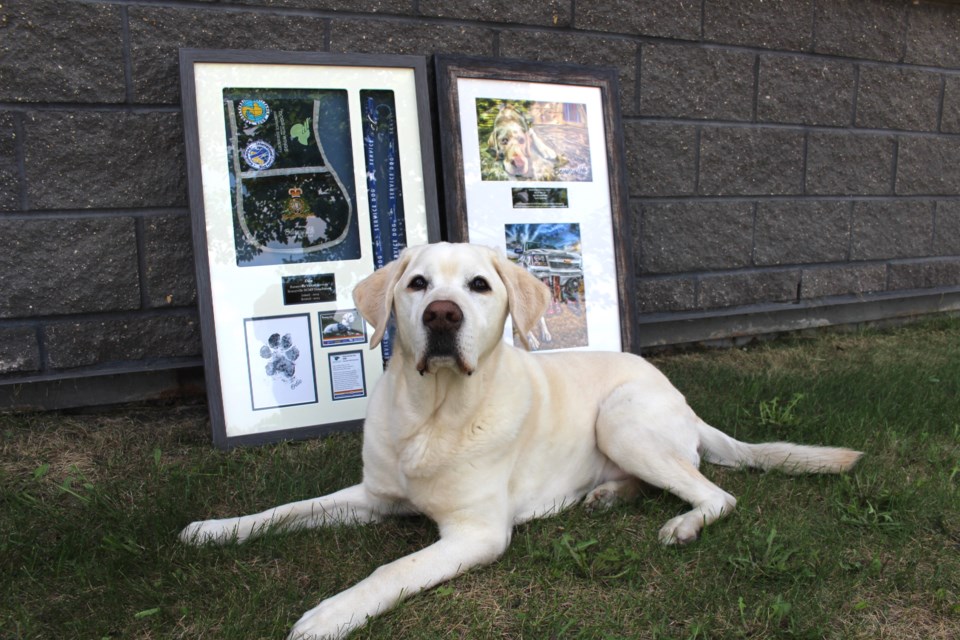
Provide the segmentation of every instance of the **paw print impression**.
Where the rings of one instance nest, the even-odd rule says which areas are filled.
[[[261,357],[269,360],[265,368],[267,375],[274,377],[279,377],[285,380],[293,378],[295,371],[295,362],[300,356],[298,348],[294,345],[290,334],[285,334],[281,337],[280,333],[274,333],[268,339],[267,343],[260,350]]]

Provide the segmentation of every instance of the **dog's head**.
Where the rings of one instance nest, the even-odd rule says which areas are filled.
[[[514,177],[531,177],[533,169],[531,163],[531,145],[530,126],[525,116],[511,106],[505,106],[500,111],[494,122],[493,128],[488,141],[488,146],[502,164],[506,173]]]
[[[439,243],[406,249],[400,257],[359,283],[354,290],[354,300],[362,316],[375,327],[370,348],[376,347],[382,339],[392,315],[397,325],[397,346],[410,356],[420,374],[431,373],[444,366],[470,375],[502,340],[504,324],[508,313],[522,341],[543,314],[550,300],[550,291],[539,280],[492,249],[476,245]]]

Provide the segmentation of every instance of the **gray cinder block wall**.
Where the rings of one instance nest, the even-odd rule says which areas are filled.
[[[446,53],[613,66],[619,70],[641,343],[651,345],[731,338],[806,327],[908,316],[960,308],[960,4],[905,0],[359,0],[109,0],[7,0],[0,5],[0,382],[8,397],[30,397],[30,391],[61,379],[76,394],[108,400],[176,387],[202,364],[187,203],[177,48],[250,48],[428,55]],[[56,404],[50,385],[40,396]]]

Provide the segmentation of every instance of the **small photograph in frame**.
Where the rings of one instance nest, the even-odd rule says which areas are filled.
[[[551,303],[535,330],[527,338],[531,349],[545,351],[589,346],[580,227],[578,223],[541,223],[537,224],[509,224],[505,225],[506,256],[546,284],[551,292]],[[514,345],[522,346],[521,341],[514,335]]]
[[[539,351],[561,349],[635,351],[631,234],[628,215],[624,154],[618,104],[619,91],[616,69],[498,59],[435,55],[440,129],[450,138],[442,147],[446,222],[449,239],[489,245],[541,276],[552,290],[554,322],[564,330],[552,331],[549,314],[539,326],[540,335],[528,336]],[[513,333],[509,322],[503,337],[509,341]]]
[[[563,102],[549,102],[487,98],[476,98],[478,139],[481,156],[481,180],[543,181],[591,181],[592,177],[586,105]]]
[[[245,319],[245,332],[247,363],[250,384],[252,410],[260,410],[317,403],[313,350],[309,314],[289,316]]]
[[[345,310],[321,311],[319,317],[321,332],[321,347],[326,348],[352,344],[358,344],[365,343],[367,339],[366,330],[366,324],[356,309],[347,309]]]
[[[180,65],[190,204],[207,393],[214,444],[223,448],[313,437],[336,431],[359,429],[366,411],[367,390],[380,378],[390,355],[390,340],[368,350],[365,325],[353,308],[352,292],[357,283],[398,256],[404,247],[440,240],[426,59],[419,56],[340,54],[301,52],[180,49]],[[337,353],[342,345],[357,345],[357,351]]]

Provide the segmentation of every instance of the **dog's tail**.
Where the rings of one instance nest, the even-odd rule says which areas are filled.
[[[752,444],[741,442],[701,421],[698,429],[700,440],[700,451],[704,460],[718,465],[737,467],[751,467],[766,470],[776,469],[788,473],[840,473],[851,469],[863,454],[854,450],[843,448],[801,445],[783,442]]]

